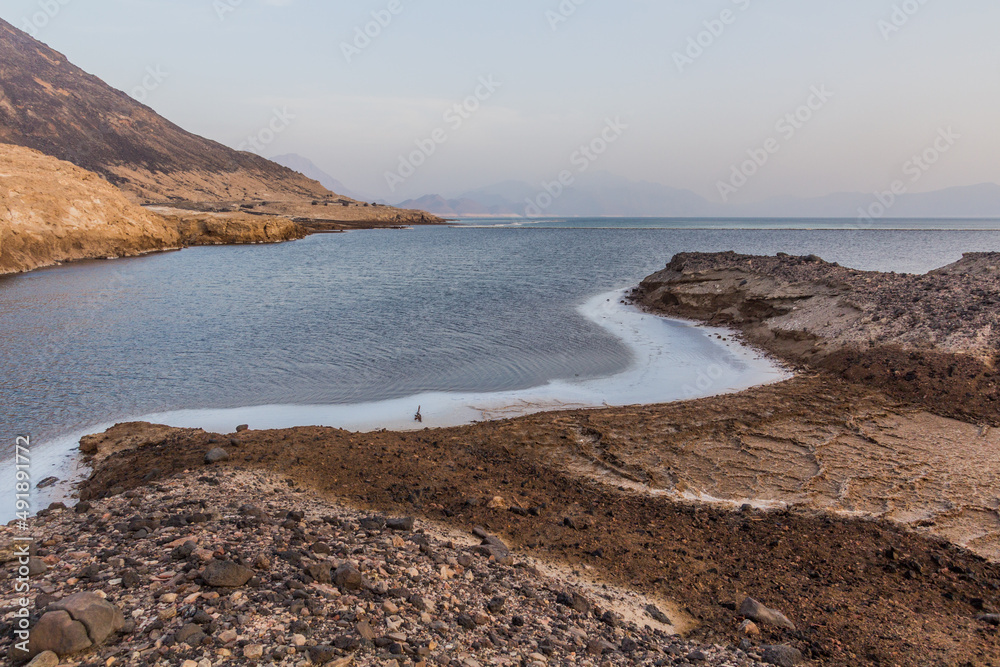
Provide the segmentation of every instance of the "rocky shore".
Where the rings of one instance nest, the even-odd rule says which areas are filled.
[[[553,412],[446,429],[361,433],[316,427],[220,434],[145,424],[124,424],[80,441],[94,471],[79,489],[79,511],[56,508],[40,517],[37,558],[52,569],[41,573],[36,617],[72,621],[73,593],[101,591],[122,615],[123,628],[71,660],[78,664],[281,664],[419,664],[888,665],[909,667],[1000,666],[1000,522],[997,518],[1000,437],[988,410],[995,381],[997,285],[995,255],[974,255],[925,277],[856,272],[811,258],[755,258],[724,254],[679,256],[636,293],[646,307],[729,326],[800,369],[793,380],[733,394],[668,405]],[[248,577],[233,589],[210,583],[216,571]],[[360,572],[361,588],[344,587],[336,572]],[[413,603],[413,594],[434,603],[424,610]],[[969,394],[963,406],[950,382]]]
[[[422,212],[370,206],[334,207],[314,206],[309,202],[262,202],[184,206],[176,202],[168,206],[142,208],[128,199],[125,194],[96,174],[28,148],[0,143],[0,275],[22,272],[75,260],[118,258],[201,245],[274,243],[301,239],[311,233],[438,223],[443,221]],[[320,211],[336,210],[339,219],[327,219]]]
[[[1000,426],[1000,284],[1000,253],[968,253],[958,262],[923,275],[885,273],[848,269],[813,256],[752,256],[729,253],[683,253],[674,257],[665,269],[645,279],[635,294],[637,301],[654,312],[738,329],[749,343],[797,366],[830,371],[854,382],[881,389],[895,397],[925,406],[938,413]]]
[[[15,660],[33,659],[32,665],[56,665],[63,656],[74,664],[131,665],[405,665],[563,665],[682,664],[753,667],[761,664],[743,650],[684,641],[675,634],[670,618],[651,600],[613,587],[582,583],[568,570],[549,569],[510,550],[503,541],[481,529],[453,536],[412,518],[358,512],[324,500],[272,472],[212,468],[194,473],[176,475],[106,499],[43,511],[35,526],[37,541],[32,561],[35,622],[27,654],[11,649],[9,628],[3,632],[3,650]],[[789,648],[771,647],[758,650],[770,656],[795,655]],[[763,619],[766,610],[755,608],[748,612]]]

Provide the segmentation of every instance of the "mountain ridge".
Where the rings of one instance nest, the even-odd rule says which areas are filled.
[[[28,147],[100,174],[138,203],[173,201],[232,201],[254,199],[309,199],[331,195],[321,184],[289,169],[251,153],[236,150],[184,130],[146,106],[71,63],[64,55],[52,49],[0,18],[0,142]]]

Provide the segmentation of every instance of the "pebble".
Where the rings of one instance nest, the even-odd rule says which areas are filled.
[[[506,666],[667,664],[665,654],[708,667],[762,667],[734,647],[702,647],[625,619],[605,606],[597,590],[578,590],[531,567],[516,567],[519,557],[498,537],[480,528],[474,531],[475,541],[459,544],[415,529],[412,519],[375,518],[292,488],[280,477],[264,472],[202,470],[155,481],[137,494],[92,500],[89,513],[55,512],[38,519],[38,529],[57,568],[39,575],[37,584],[56,600],[87,591],[118,607],[131,625],[113,640],[90,649],[86,664],[180,665],[190,667],[248,663],[280,667],[405,665]],[[654,616],[645,606],[638,606],[632,617]],[[139,541],[130,526],[149,532]],[[197,521],[173,520],[169,517],[197,517]]]

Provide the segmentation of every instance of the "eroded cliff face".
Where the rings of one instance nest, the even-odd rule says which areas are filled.
[[[162,218],[131,203],[114,187],[93,173],[30,149],[0,144],[0,273],[15,273],[74,259],[129,256],[181,245],[179,231]]]
[[[637,300],[652,311],[734,328],[743,333],[747,341],[790,363],[810,368],[831,370],[848,379],[877,386],[898,397],[933,405],[939,413],[997,421],[1000,410],[997,365],[1000,343],[1000,253],[968,253],[957,263],[922,275],[858,271],[823,261],[820,257],[751,256],[728,253],[679,253],[663,270],[646,278],[636,293]]]
[[[133,204],[115,187],[96,174],[28,148],[0,143],[0,274],[17,273],[72,260],[132,256],[191,245],[277,242],[300,238],[307,234],[302,227],[287,219],[244,215],[225,217],[192,214],[165,217]]]

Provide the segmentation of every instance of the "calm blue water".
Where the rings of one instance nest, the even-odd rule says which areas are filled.
[[[624,371],[632,357],[620,341],[575,310],[592,295],[635,284],[681,251],[734,250],[751,253],[813,254],[857,268],[920,272],[957,260],[965,250],[1000,250],[1000,231],[883,231],[630,228],[626,221],[614,229],[578,222],[491,228],[461,227],[319,235],[284,245],[198,248],[135,259],[80,263],[0,280],[0,440],[29,432],[37,441],[98,423],[169,410],[277,404],[329,404],[384,400],[430,391],[478,392],[523,389],[555,379],[601,377]]]

